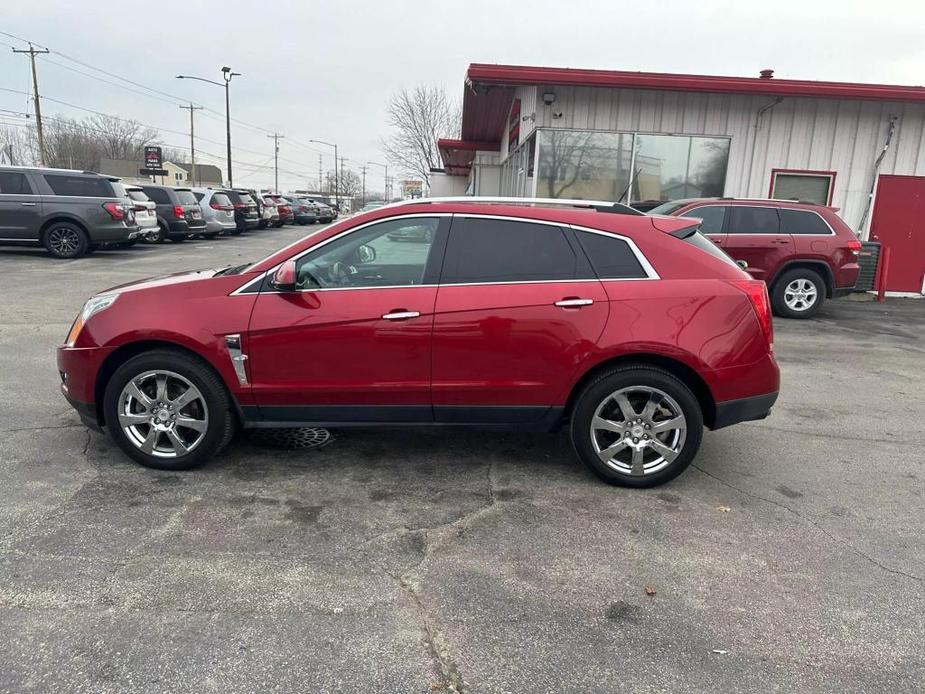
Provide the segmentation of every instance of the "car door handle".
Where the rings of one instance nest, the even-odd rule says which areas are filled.
[[[781,245],[785,245],[790,243],[790,241],[786,239],[775,239],[771,241],[772,244]]]
[[[416,311],[410,311],[402,309],[395,309],[392,311],[383,315],[382,314],[382,319],[396,321],[409,319],[419,317],[420,313]]]
[[[593,299],[577,298],[566,298],[555,302],[555,306],[562,307],[580,307],[593,304],[594,303]]]
[[[21,206],[36,206],[37,204],[38,203],[32,202],[20,202]]]

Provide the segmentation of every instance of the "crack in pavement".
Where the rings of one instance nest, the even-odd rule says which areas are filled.
[[[847,434],[839,434],[792,429],[777,427],[761,424],[743,423],[743,426],[756,429],[795,434],[827,439],[857,441],[875,443],[883,443],[883,438],[865,437]],[[907,439],[899,440],[893,442],[888,441],[885,443],[894,443],[898,445],[925,445],[925,441],[919,441]]]
[[[804,515],[787,505],[777,501],[751,492],[739,487],[692,463],[691,466],[703,474],[736,491],[747,496],[778,507],[787,511],[798,518],[807,522],[826,536],[835,543],[846,547],[859,557],[889,573],[905,577],[921,583],[925,579],[921,577],[886,565],[857,548],[849,542],[834,535],[816,521],[812,517]]]
[[[0,429],[0,434],[5,433],[11,433],[27,431],[61,430],[63,429],[78,428],[83,428],[86,426],[82,424],[68,424],[70,425],[51,426],[29,427],[25,427],[5,429]]]

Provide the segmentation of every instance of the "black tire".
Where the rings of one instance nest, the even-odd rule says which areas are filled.
[[[625,365],[604,373],[587,384],[582,390],[575,404],[571,419],[571,439],[578,457],[600,478],[612,485],[640,488],[656,486],[671,480],[685,470],[695,457],[701,443],[703,432],[703,416],[699,402],[685,383],[669,372],[661,368],[643,365]],[[670,431],[663,434],[652,434],[652,439],[663,436],[658,442],[670,441],[672,447],[681,444],[675,458],[664,464],[666,457],[647,444],[643,444],[643,461],[647,455],[652,470],[638,476],[617,468],[628,466],[632,456],[632,445],[649,436],[642,424],[634,429],[639,439],[631,439],[633,431],[627,432],[626,445],[618,449],[617,458],[610,466],[602,460],[594,446],[592,436],[596,438],[599,447],[605,447],[620,440],[622,435],[601,430],[592,435],[591,423],[599,406],[604,406],[603,414],[609,406],[617,407],[610,395],[631,388],[654,389],[669,397],[658,406],[657,416],[671,418],[677,414],[664,414],[676,408],[683,414],[686,427],[683,440],[679,432]],[[642,401],[632,402],[637,395],[631,394],[630,402],[636,412],[644,410]],[[622,425],[626,418],[619,420],[610,416],[605,417]],[[612,436],[614,440],[600,440],[603,431],[603,437]]]
[[[76,224],[64,221],[52,223],[45,231],[42,238],[44,246],[50,255],[59,259],[74,259],[85,255],[90,244],[86,231]]]
[[[161,223],[159,223],[155,232],[153,230],[143,237],[143,240],[147,243],[163,243],[167,237],[168,231],[165,225]]]
[[[230,231],[230,234],[234,236],[238,236],[242,234],[242,229],[238,228],[233,229],[235,230]]]
[[[164,470],[186,470],[199,466],[216,454],[230,441],[234,433],[236,423],[229,395],[223,382],[210,366],[194,356],[171,350],[153,350],[131,358],[117,369],[106,385],[103,403],[104,416],[110,435],[119,447],[132,459],[144,466]],[[120,394],[128,382],[142,374],[154,370],[168,371],[178,374],[197,387],[204,399],[208,410],[207,429],[202,439],[189,453],[171,458],[163,458],[148,454],[135,445],[119,424],[118,410]]]
[[[771,302],[775,314],[782,317],[801,319],[810,318],[820,310],[826,298],[826,285],[822,277],[817,271],[806,268],[796,268],[784,272],[776,281],[771,292]],[[799,307],[807,303],[796,300],[790,300],[794,307],[788,306],[786,297],[789,285],[802,281],[805,288],[807,281],[813,285],[815,294],[812,302],[804,308]]]
[[[175,235],[169,237],[170,242],[175,243],[182,243],[186,241],[188,237],[187,235]]]

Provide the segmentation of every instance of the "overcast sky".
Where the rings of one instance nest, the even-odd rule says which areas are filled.
[[[198,161],[224,165],[223,91],[215,86],[173,78],[182,72],[219,80],[223,64],[243,74],[232,82],[232,117],[288,137],[281,141],[280,188],[302,187],[317,179],[319,151],[330,169],[333,159],[329,148],[308,143],[311,138],[337,143],[348,167],[357,170],[368,161],[385,161],[379,142],[386,135],[385,104],[394,91],[420,83],[439,84],[461,99],[466,66],[471,62],[755,76],[761,68],[774,68],[776,77],[900,84],[925,83],[925,1],[915,0],[884,2],[833,0],[779,0],[773,3],[694,1],[673,2],[456,0],[452,1],[301,2],[285,0],[258,3],[161,0],[147,3],[104,3],[99,0],[4,0],[0,6],[0,30],[48,47],[64,55],[178,97],[202,103],[216,112],[197,112]],[[91,71],[57,54],[39,62],[40,91],[46,96],[158,127],[166,144],[188,148],[188,113],[164,97],[148,98],[67,70]],[[233,124],[235,182],[252,186],[272,185],[272,164],[272,141],[260,130]],[[28,60],[9,49],[20,42],[0,34],[0,87],[29,91]],[[0,109],[31,110],[25,96],[0,91]],[[88,115],[76,109],[49,103],[42,107],[46,115]],[[368,175],[369,188],[382,190],[382,170],[373,166]]]

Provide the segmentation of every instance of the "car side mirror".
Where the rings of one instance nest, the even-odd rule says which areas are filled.
[[[283,262],[275,272],[270,281],[270,285],[278,291],[287,292],[295,291],[296,287],[296,262],[293,258]]]
[[[363,264],[372,262],[377,258],[376,250],[371,246],[364,244],[357,249],[358,261]]]
[[[748,268],[748,264],[747,261],[743,260],[736,260],[735,262],[740,268],[744,270]]]

